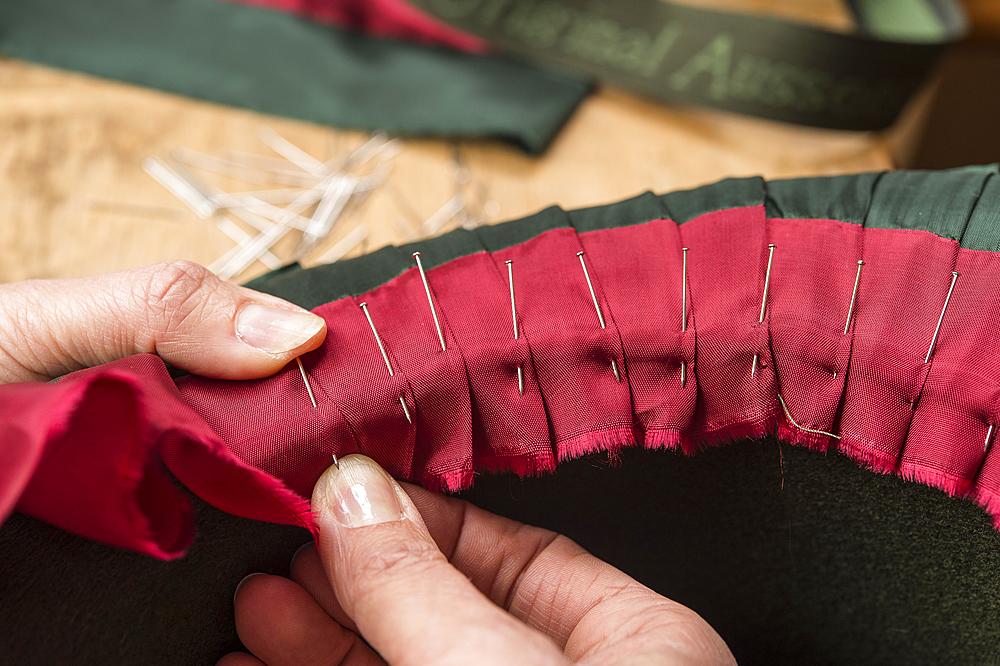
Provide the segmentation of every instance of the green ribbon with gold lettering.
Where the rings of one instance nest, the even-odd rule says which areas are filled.
[[[942,49],[965,33],[965,16],[954,0],[850,0],[848,4],[858,26],[854,32],[841,33],[770,17],[714,11],[654,0],[410,0],[424,11],[461,29],[483,37],[498,48],[538,61],[564,67],[663,101],[701,105],[805,125],[848,130],[875,130],[889,126],[926,78]]]

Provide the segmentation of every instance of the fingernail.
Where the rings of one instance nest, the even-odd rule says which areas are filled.
[[[250,303],[242,307],[237,315],[235,324],[237,337],[245,343],[253,347],[272,354],[286,353],[299,347],[320,332],[324,325],[323,319],[309,312],[290,310]]]
[[[246,576],[238,583],[234,592],[233,599],[235,604],[235,602],[241,589],[246,582],[255,577],[265,575],[262,573],[253,573]]]
[[[340,460],[339,467],[330,467],[318,481],[313,496],[314,510],[318,512],[321,524],[326,517],[331,517],[345,527],[362,527],[401,520],[403,516],[402,509],[390,478],[375,462],[364,456],[350,455]]]
[[[290,562],[293,567],[296,561],[303,552],[313,545],[313,541],[309,540],[296,549],[291,558]]]

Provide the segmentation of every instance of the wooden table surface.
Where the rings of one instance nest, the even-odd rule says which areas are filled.
[[[364,141],[364,134],[230,108],[137,87],[10,60],[0,60],[0,281],[87,275],[183,257],[208,264],[233,246],[211,221],[199,219],[141,170],[143,159],[184,147],[218,155],[233,149],[267,154],[256,133],[270,127],[322,159]],[[732,175],[796,176],[880,169],[890,166],[889,145],[883,136],[807,129],[714,112],[657,105],[617,91],[605,90],[587,99],[543,158],[531,158],[510,147],[490,140],[458,143],[475,181],[485,188],[493,203],[487,213],[492,222],[517,217],[553,203],[571,208],[612,201],[646,190],[665,191],[698,185]],[[434,140],[404,140],[388,182],[345,218],[343,226],[320,245],[312,260],[356,223],[370,226],[369,240],[355,251],[370,251],[385,244],[416,239],[420,220],[437,210],[453,193],[454,143]],[[274,249],[278,257],[287,257],[296,240],[290,238]],[[250,185],[223,181],[226,190],[253,189]],[[259,263],[240,278],[264,271]]]

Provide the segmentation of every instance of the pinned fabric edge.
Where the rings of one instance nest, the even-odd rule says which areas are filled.
[[[840,452],[877,471],[893,473],[978,502],[1000,523],[1000,455],[991,444],[1000,390],[987,368],[995,367],[996,289],[1000,253],[962,245],[996,243],[994,188],[995,166],[916,175],[928,187],[955,188],[955,176],[975,194],[933,219],[937,233],[922,228],[886,229],[872,219],[895,186],[874,186],[861,222],[767,217],[768,183],[750,178],[659,198],[664,215],[675,209],[685,221],[624,219],[607,206],[610,229],[598,231],[590,214],[546,212],[535,220],[476,230],[483,249],[456,261],[438,252],[450,243],[454,252],[476,247],[468,231],[426,243],[427,291],[414,267],[351,298],[338,298],[316,309],[332,326],[323,348],[303,358],[318,405],[312,408],[294,363],[271,379],[226,383],[187,376],[174,385],[158,357],[144,355],[66,376],[56,383],[1,386],[4,515],[14,508],[79,534],[165,559],[181,555],[193,534],[187,504],[164,470],[209,502],[236,515],[306,527],[312,524],[305,496],[334,453],[365,452],[403,478],[448,491],[470,486],[479,470],[509,470],[522,475],[552,470],[554,461],[635,445],[677,447],[690,451],[774,432],[791,443]],[[675,229],[681,236],[654,234],[673,255],[680,241],[689,249],[690,346],[678,345],[677,289],[665,296],[667,322],[635,315],[667,285],[680,286],[675,258],[662,267],[667,277],[634,296],[620,290],[636,270],[631,253],[619,262],[618,239],[659,228]],[[511,256],[517,267],[518,318],[527,346],[515,355],[506,341],[509,293],[496,268]],[[398,371],[383,385],[386,368],[357,300],[371,301],[388,359]],[[334,266],[274,276],[305,285]],[[520,411],[515,370],[519,363],[526,371],[529,400]],[[481,309],[464,309],[455,279],[487,304]],[[383,279],[367,256],[335,270],[372,269],[363,280]],[[648,196],[620,204],[643,216],[656,210]],[[899,220],[923,220],[926,201],[916,198]],[[854,293],[856,250],[868,269]],[[441,346],[428,306],[440,315],[445,344]],[[689,384],[678,386],[681,360],[688,362]],[[947,278],[953,268],[963,276],[951,294]],[[474,330],[494,326],[506,333],[477,337]],[[407,252],[394,248],[380,255],[406,261]],[[400,396],[411,410],[412,422],[400,410]],[[591,230],[580,232],[568,226],[576,219]],[[789,207],[780,194],[770,210]],[[579,252],[590,258],[582,274]],[[821,251],[833,242],[840,254]]]

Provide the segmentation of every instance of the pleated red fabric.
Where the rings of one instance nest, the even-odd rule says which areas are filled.
[[[974,491],[982,502],[991,503],[990,512],[996,515],[999,482],[997,456],[989,456],[984,466],[983,459],[988,447],[987,439],[1000,411],[1000,393],[996,369],[1000,367],[1000,350],[994,337],[1000,329],[1000,310],[995,283],[1000,271],[1000,257],[997,253],[962,249],[954,253],[953,266],[958,276],[933,352],[931,363],[912,418],[901,460],[900,474],[961,496]],[[936,286],[943,307],[942,289],[948,286],[941,279]]]
[[[865,229],[863,250],[866,262],[861,280],[854,322],[851,361],[846,383],[840,430],[840,447],[850,455],[881,471],[894,471],[901,457],[915,409],[930,366],[925,359],[948,290],[958,248],[957,243],[925,232],[905,230]]]
[[[637,425],[641,430],[644,445],[649,448],[675,448],[680,446],[682,435],[688,431],[694,412],[697,394],[694,317],[682,301],[684,266],[682,245],[678,226],[670,220],[655,220],[648,223],[583,233],[580,239],[595,273],[602,277],[602,287],[610,315],[627,333],[621,339]],[[656,294],[655,298],[638,301],[637,294]],[[681,379],[681,363],[686,364],[684,383]],[[687,327],[682,320],[684,311],[687,315]]]
[[[711,212],[680,225],[681,240],[689,249],[689,280],[693,312],[697,322],[696,334],[698,399],[693,424],[695,437],[688,440],[694,445],[719,443],[741,438],[763,436],[773,428],[776,411],[775,375],[768,335],[769,311],[765,309],[762,323],[760,315],[769,254],[764,205]]]
[[[631,400],[617,327],[604,303],[602,282],[590,271],[591,281],[602,314],[599,318],[578,253],[584,251],[574,230],[563,228],[548,231],[522,244],[494,253],[500,266],[510,259],[513,263],[517,308],[525,338],[531,346],[535,374],[546,402],[556,456],[561,460],[600,450],[613,451],[634,441]],[[615,378],[611,361],[616,363],[621,381]],[[602,316],[606,327],[601,327]]]
[[[514,338],[513,311],[509,304],[510,287],[508,273],[523,284],[524,276],[511,265],[511,270],[488,253],[480,252],[450,262],[433,271],[434,295],[447,319],[457,349],[465,363],[472,400],[473,460],[472,470],[512,470],[522,475],[554,470],[556,461],[548,429],[548,421],[528,339],[521,324],[518,328],[518,337]],[[466,487],[472,479],[464,473],[446,486],[453,488]],[[519,388],[517,372],[521,367],[523,392]],[[426,311],[421,317],[422,321],[428,319]]]
[[[427,271],[429,297],[415,268],[366,293],[325,304],[316,310],[330,325],[326,344],[303,359],[318,403],[312,408],[294,363],[272,378],[244,383],[186,377],[174,383],[157,357],[142,356],[67,376],[56,383],[0,386],[0,516],[17,509],[88,537],[166,559],[182,553],[192,535],[189,509],[166,470],[197,494],[225,510],[250,518],[311,526],[306,496],[333,454],[364,452],[397,476],[435,489],[454,490],[473,484],[476,472],[505,469],[523,475],[553,470],[562,459],[634,446],[679,448],[686,451],[775,432],[790,444],[840,451],[876,471],[894,473],[976,501],[1000,524],[1000,453],[987,442],[1000,412],[997,279],[1000,254],[960,248],[958,242],[925,231],[876,229],[830,219],[769,219],[762,204],[709,212],[678,225],[667,219],[581,234],[559,227],[502,250],[470,254]],[[687,252],[686,327],[681,318],[685,248]],[[513,277],[519,336],[514,337],[509,276]],[[524,394],[518,390],[517,367],[523,370]]]
[[[850,356],[854,315],[851,304],[859,261],[862,256],[862,228],[858,225],[808,219],[768,219],[769,240],[776,245],[776,265],[773,273],[769,299],[771,342],[777,369],[778,387],[787,412],[797,426],[786,417],[777,425],[782,440],[825,451],[834,439],[821,433],[835,433],[838,410],[841,404]],[[850,312],[851,326],[847,321]]]

